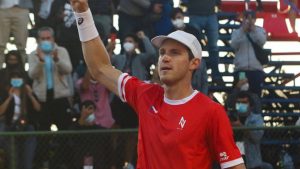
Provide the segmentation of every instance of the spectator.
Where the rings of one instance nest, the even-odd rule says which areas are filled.
[[[126,35],[143,29],[143,23],[145,18],[146,12],[149,8],[151,4],[150,0],[120,0],[118,8],[119,14],[119,39],[124,40]]]
[[[238,146],[245,159],[245,164],[248,169],[272,169],[273,167],[269,164],[262,161],[260,146],[260,142],[263,136],[264,132],[263,130],[244,130],[235,133],[235,137]],[[233,127],[262,127],[264,123],[261,114],[254,114],[253,110],[254,104],[253,100],[248,92],[243,91],[239,92],[235,101],[235,110],[228,113]]]
[[[27,77],[24,79],[28,80],[27,76],[28,76],[26,72],[22,63],[22,58],[19,52],[15,50],[11,51],[9,51],[5,56],[5,68],[0,70],[0,78],[1,76],[0,83],[0,93],[5,93],[6,91],[7,86],[10,86],[10,76],[12,72],[19,71],[22,75],[22,77]],[[0,150],[2,150],[3,154],[3,159],[1,160],[8,161],[4,159],[7,157],[6,156],[6,154],[4,150],[6,146],[5,147],[5,143],[4,138],[0,137]],[[0,131],[4,131],[5,129],[5,120],[4,116],[0,116]],[[4,167],[7,168],[9,167]]]
[[[256,0],[256,10],[258,11],[262,11],[263,10],[263,6],[261,0]],[[246,4],[246,10],[249,10],[250,4],[250,0],[245,0]]]
[[[13,51],[9,51],[5,56],[5,68],[1,70],[0,71],[0,76],[1,78],[0,83],[0,87],[3,87],[9,84],[3,84],[6,82],[10,83],[9,82],[9,74],[14,71],[19,71],[29,84],[30,84],[28,75],[24,68],[23,61],[22,62],[22,57],[19,51],[15,50],[11,50]]]
[[[68,129],[71,123],[70,108],[68,97],[70,97],[71,90],[68,81],[68,79],[72,70],[72,67],[68,52],[65,48],[56,45],[54,38],[54,32],[52,28],[48,27],[43,27],[38,30],[37,35],[37,39],[38,45],[37,49],[30,54],[29,59],[29,75],[33,82],[33,92],[37,95],[38,99],[41,103],[42,107],[41,117],[39,123],[40,130],[50,130],[50,125],[55,124],[59,130],[64,130]],[[44,155],[49,150],[44,147],[38,150],[42,150],[45,152],[39,152]],[[56,160],[54,168],[58,168],[60,162]],[[39,162],[43,162],[41,159]],[[59,149],[62,151],[64,149]],[[61,146],[63,147],[63,143]]]
[[[236,82],[238,79],[239,72],[245,72],[248,80],[249,86],[249,91],[250,91],[256,94],[260,97],[261,95],[261,87],[264,81],[264,76],[263,67],[260,62],[256,58],[254,50],[251,43],[247,37],[248,36],[256,43],[263,46],[266,41],[267,36],[265,30],[261,27],[255,26],[256,16],[255,11],[245,11],[243,14],[243,19],[241,27],[238,29],[233,31],[231,39],[231,45],[234,49],[235,53],[234,64],[235,68],[234,73],[234,78]]]
[[[25,51],[28,34],[27,25],[29,21],[29,11],[33,6],[31,0],[1,0],[0,3],[0,20],[2,24],[0,28],[0,69],[2,68],[4,60],[4,50],[6,49],[6,45],[10,38],[11,33],[15,37],[14,41],[17,48],[20,52],[23,60],[24,65],[27,60],[27,56]]]
[[[39,29],[39,28],[43,27],[48,26],[54,29],[55,30],[57,26],[60,19],[57,19],[63,17],[59,11],[62,9],[63,1],[59,0],[40,0],[42,1],[37,1],[33,2],[35,3],[35,28]]]
[[[158,35],[165,35],[169,34],[172,30],[172,25],[170,15],[171,11],[173,8],[173,1],[171,0],[152,0],[151,3],[150,10],[147,15],[145,21],[145,22],[147,29],[147,33],[151,38]]]
[[[42,112],[44,118],[41,122],[41,128],[44,130],[49,130],[50,125],[53,119],[55,124],[57,124],[59,129],[67,129],[68,125],[69,119],[66,112],[69,106],[68,99],[66,98],[70,96],[70,89],[67,80],[67,76],[71,74],[72,68],[70,60],[68,53],[65,48],[56,45],[54,38],[54,32],[52,28],[48,27],[43,27],[38,30],[37,40],[39,45],[37,49],[30,54],[29,61],[29,75],[33,80],[33,90],[42,104],[43,111]]]
[[[197,29],[201,34],[204,29],[208,42],[207,44],[209,56],[209,60],[207,64],[210,69],[211,69],[212,73],[212,82],[217,84],[219,85],[223,85],[224,83],[218,68],[219,60],[219,52],[217,44],[219,37],[218,20],[217,15],[215,11],[215,7],[219,5],[220,5],[221,1],[219,0],[189,0],[187,3],[188,10],[190,18],[190,24]]]
[[[108,39],[112,29],[113,29],[113,15],[115,8],[113,3],[112,0],[89,0],[88,2],[93,15],[94,20],[96,25],[99,25],[103,30],[103,35],[101,38],[105,41]]]
[[[84,159],[90,157],[93,159],[93,167],[96,168],[107,168],[107,169],[111,167],[112,153],[112,145],[110,141],[110,134],[100,133],[102,134],[96,133],[85,135],[84,140],[81,134],[77,139],[72,139],[77,143],[74,148],[77,158],[75,158],[73,163],[74,167],[71,168],[81,169],[84,164]],[[99,111],[96,104],[93,100],[84,100],[81,104],[81,115],[76,125],[75,129],[84,130],[88,130],[103,129],[107,128],[104,123],[102,126],[97,124],[97,115]],[[88,72],[86,76],[90,76]],[[105,145],[103,143],[109,143]],[[110,128],[112,124],[108,127]],[[103,114],[102,112],[102,116],[104,116]]]
[[[128,73],[143,80],[149,80],[149,66],[153,63],[156,52],[149,39],[144,33],[143,31],[138,31],[137,34],[129,34],[125,36],[123,44],[124,54],[117,55],[113,55],[111,59],[112,63],[116,68]],[[145,47],[145,52],[142,52],[141,47],[139,44],[140,39],[143,43],[141,44]]]
[[[144,33],[143,31],[138,31],[137,35],[133,34],[129,34],[125,36],[124,43],[123,41],[124,54],[117,55],[113,55],[111,58],[112,64],[118,69],[128,73],[145,81],[150,79],[149,70],[150,65],[154,62],[155,50],[151,43],[149,39]],[[117,125],[121,128],[137,128],[138,124],[137,116],[135,112],[128,104],[124,103],[117,97],[113,96],[111,104],[112,109],[114,117],[116,121],[116,125]],[[136,137],[129,135],[127,139],[126,137],[124,161],[132,163],[136,145]],[[145,48],[145,52],[143,53],[140,52],[139,40],[142,40]]]
[[[259,96],[258,98],[258,95],[249,91],[249,86],[248,79],[240,77],[239,81],[236,83],[231,93],[227,98],[225,105],[228,111],[229,110],[234,110],[236,97],[237,97],[238,93],[242,91],[247,91],[251,97],[251,98],[254,102],[253,111],[253,113],[257,114],[261,114],[262,110],[261,105],[261,100]],[[245,72],[240,72],[240,74],[243,73]]]
[[[91,100],[94,102],[95,106],[95,112],[94,110],[95,119],[92,123],[102,128],[110,128],[112,127],[114,123],[114,119],[112,118],[112,114],[111,109],[109,103],[109,91],[96,81],[92,78],[88,70],[87,70],[84,77],[78,80],[77,83],[77,87],[80,97],[81,101],[83,102],[86,100]]]
[[[5,120],[6,131],[34,131],[36,123],[36,113],[41,110],[41,106],[34,94],[31,88],[28,84],[22,72],[12,71],[9,75],[9,85],[6,85],[4,89],[1,90],[0,97],[0,116],[4,118]],[[35,136],[27,136],[23,139],[17,139],[15,143],[8,141],[8,144],[15,144],[16,148],[16,152],[12,152],[7,149],[7,152],[15,154],[15,159],[9,158],[17,164],[17,168],[32,169],[33,167],[33,161],[35,153],[36,144],[36,140]],[[13,146],[11,145],[6,145],[6,148]],[[8,167],[11,168],[12,166]]]
[[[173,26],[173,30],[171,31],[181,30],[194,35],[199,41],[201,43],[203,39],[201,38],[203,38],[200,33],[196,28],[192,26],[188,23],[184,23],[184,14],[182,9],[180,8],[174,8],[171,12],[170,17],[171,15],[171,19]],[[204,44],[202,43],[201,45],[203,46]]]
[[[78,36],[78,32],[76,29],[76,23],[74,15],[72,9],[68,0],[56,0],[59,1],[63,1],[63,3],[61,2],[56,2],[58,3],[62,3],[61,11],[57,11],[64,17],[60,18],[56,18],[60,21],[56,29],[56,34],[57,44],[61,46],[66,48],[68,52],[71,57],[70,57],[73,69],[74,67],[75,69],[77,65],[79,65],[80,60],[83,60],[81,45]]]
[[[193,88],[201,92],[206,95],[208,95],[208,80],[206,64],[204,60],[202,61],[201,61],[200,65],[195,71],[192,77],[192,84]]]

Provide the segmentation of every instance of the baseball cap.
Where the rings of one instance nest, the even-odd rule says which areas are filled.
[[[201,59],[202,55],[202,48],[197,38],[193,35],[189,33],[179,30],[178,30],[171,33],[166,36],[165,35],[161,35],[154,37],[151,41],[154,46],[158,48],[159,48],[164,41],[168,39],[171,39],[177,41],[181,43],[190,49],[193,54],[195,58],[197,58]]]

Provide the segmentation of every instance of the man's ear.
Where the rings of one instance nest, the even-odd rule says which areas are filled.
[[[198,69],[199,65],[200,67],[201,59],[197,58],[193,58],[190,62],[190,68],[191,70],[195,70]]]

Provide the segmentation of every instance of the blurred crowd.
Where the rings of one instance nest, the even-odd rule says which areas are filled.
[[[74,15],[68,0],[1,0],[0,5],[0,19],[3,24],[0,28],[0,131],[50,131],[53,124],[60,130],[106,129],[117,128],[136,128],[139,124],[134,110],[111,93],[94,79],[90,74],[84,61]],[[219,68],[219,52],[217,43],[219,36],[217,9],[221,2],[220,0],[183,0],[180,7],[174,8],[173,0],[88,0],[96,26],[110,56],[111,61],[114,67],[150,83],[160,83],[155,67],[158,57],[157,50],[151,45],[150,38],[159,35],[166,35],[175,30],[182,30],[197,36],[203,48],[207,49],[209,55],[207,59],[202,61],[201,65],[193,75],[193,87],[207,95],[212,95],[208,90],[208,85],[225,86]],[[264,81],[263,65],[256,58],[255,54],[248,37],[262,47],[267,39],[264,29],[255,25],[256,16],[255,11],[245,11],[241,20],[241,27],[232,32],[231,45],[235,52],[234,66],[235,66],[233,87],[226,100],[225,107],[233,126],[263,126],[260,101],[261,87]],[[259,130],[251,132],[241,133],[235,137],[249,169],[262,169],[273,168],[270,164],[263,162],[260,153],[260,141],[264,132]],[[28,169],[41,168],[48,159],[40,158],[40,154],[45,154],[49,148],[40,145],[44,140],[31,136],[21,141],[24,149],[18,149],[17,164],[19,168]],[[118,164],[108,161],[106,167],[110,169],[124,167],[130,169],[134,168],[137,135],[129,135],[122,146],[123,160]],[[29,12],[34,13],[34,31],[38,47],[29,55],[25,51],[28,34]],[[92,150],[97,147],[103,155],[107,151],[114,151],[115,147],[107,147],[96,146],[89,148],[89,152],[81,153],[77,160],[81,162],[72,168],[82,168],[87,154],[100,153]],[[14,37],[13,42],[18,49],[9,51],[5,47],[10,40],[10,36]],[[1,147],[5,152],[8,145],[13,143],[0,137]],[[118,31],[113,25],[113,14],[118,14]],[[95,167],[102,164],[99,156],[94,155]],[[117,43],[121,44],[121,53],[114,53]],[[207,69],[211,69],[211,82],[208,83]],[[64,161],[58,160],[53,168],[57,169]],[[29,63],[29,70],[24,69],[24,63]],[[61,142],[60,146],[64,148],[66,143]],[[258,6],[261,11],[262,7],[259,0]],[[189,17],[189,23],[186,22],[185,17]],[[115,141],[119,137],[109,138]],[[82,143],[82,145],[89,145],[89,143]]]

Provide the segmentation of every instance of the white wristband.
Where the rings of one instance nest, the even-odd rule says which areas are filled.
[[[89,8],[88,10],[82,13],[78,13],[74,12],[74,13],[76,20],[79,36],[81,42],[85,42],[93,39],[99,36],[98,32],[94,23],[93,17],[91,12]]]

